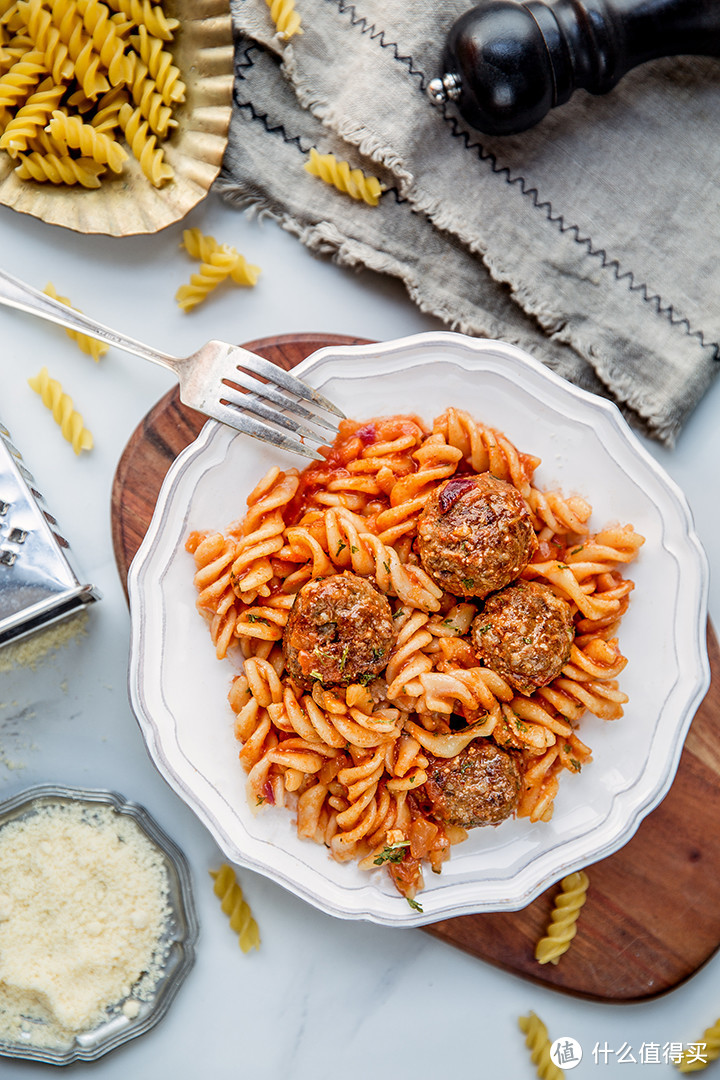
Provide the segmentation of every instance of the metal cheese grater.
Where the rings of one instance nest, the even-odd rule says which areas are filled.
[[[21,455],[11,441],[9,432],[0,421],[0,646],[28,635],[48,625],[75,614],[101,595],[91,584],[82,584],[70,563],[68,542],[57,532],[57,522],[49,513],[31,475],[23,464]]]

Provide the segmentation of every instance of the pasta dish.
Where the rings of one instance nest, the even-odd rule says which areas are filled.
[[[298,836],[324,844],[336,860],[357,860],[364,870],[386,869],[399,892],[415,907],[426,867],[439,873],[452,845],[465,839],[470,829],[499,824],[511,817],[549,822],[562,775],[579,773],[592,754],[577,732],[586,711],[607,721],[620,718],[626,698],[617,681],[626,663],[616,637],[634,585],[621,568],[634,559],[644,540],[629,524],[611,524],[591,533],[591,506],[583,497],[539,489],[532,479],[541,459],[517,449],[504,434],[451,407],[427,425],[416,415],[379,416],[364,423],[346,420],[324,459],[301,470],[272,468],[248,496],[246,514],[220,531],[192,532],[185,545],[194,558],[198,609],[207,620],[217,656],[238,663],[228,691],[251,807],[284,806],[296,815]]]

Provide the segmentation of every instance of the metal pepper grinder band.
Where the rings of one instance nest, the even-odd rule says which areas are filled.
[[[582,88],[593,94],[603,94],[612,89],[629,70],[652,59],[674,55],[720,56],[720,3],[716,0],[495,0],[485,0],[458,18],[449,32],[443,58],[443,75],[430,81],[426,92],[437,105],[452,99],[465,120],[480,131],[493,135],[515,134],[535,125],[552,109],[565,103],[576,89]]]

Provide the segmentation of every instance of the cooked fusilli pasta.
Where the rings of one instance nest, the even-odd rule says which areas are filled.
[[[644,542],[630,525],[591,532],[591,506],[579,497],[539,490],[533,478],[540,459],[518,451],[505,436],[451,407],[427,427],[415,416],[378,417],[364,424],[346,420],[326,459],[302,470],[272,468],[248,496],[245,516],[225,530],[190,534],[185,547],[194,555],[198,610],[206,618],[218,658],[239,653],[243,671],[233,679],[229,697],[251,804],[287,805],[296,811],[298,835],[325,844],[337,860],[356,859],[364,870],[385,865],[399,891],[410,899],[422,886],[422,864],[439,871],[450,847],[483,821],[436,813],[432,795],[440,763],[463,769],[476,753],[493,752],[516,768],[511,812],[535,822],[550,821],[561,776],[579,773],[592,756],[577,730],[585,713],[617,720],[627,699],[617,682],[626,664],[616,634],[633,586],[620,572]],[[450,506],[466,488],[489,480],[522,504],[534,545],[511,586],[527,604],[538,590],[561,608],[571,629],[552,671],[520,690],[514,672],[480,654],[488,604],[484,593],[458,593],[441,584],[419,546],[423,523],[435,500],[450,492]],[[365,626],[362,607],[355,606],[351,630],[334,675],[323,675],[339,625],[330,599],[318,600],[318,612],[330,611],[309,646],[291,646],[306,598],[322,583],[340,591],[368,585],[381,606]],[[568,884],[562,919],[548,935],[563,952],[569,938],[568,914],[576,918],[581,898]],[[199,257],[215,257],[210,238],[188,231],[185,246]],[[354,667],[366,639],[373,667]],[[390,628],[380,647],[376,627],[384,621]],[[462,533],[471,547],[472,525]]]
[[[520,1029],[525,1035],[525,1044],[531,1052],[531,1061],[536,1066],[537,1076],[542,1080],[563,1080],[564,1072],[552,1060],[550,1056],[551,1042],[549,1038],[546,1026],[533,1011],[526,1016],[519,1017],[518,1022]]]
[[[30,387],[39,394],[45,406],[51,410],[53,417],[60,427],[63,436],[72,446],[76,454],[93,448],[93,438],[91,432],[86,429],[81,414],[74,409],[72,400],[68,394],[64,392],[59,382],[49,376],[47,368],[43,367],[37,375],[28,380]]]
[[[548,962],[557,964],[561,955],[567,951],[577,931],[577,921],[582,907],[586,900],[589,881],[587,874],[582,870],[563,877],[561,884],[561,889],[556,897],[550,923],[545,934],[536,944],[535,957],[541,965]]]
[[[366,174],[359,168],[351,169],[348,162],[340,160],[332,153],[320,155],[315,148],[310,148],[310,160],[305,163],[306,171],[353,198],[364,202],[371,206],[376,206],[385,187],[375,176]]]
[[[267,4],[270,9],[270,15],[278,34],[286,40],[297,34],[302,34],[301,17],[295,8],[295,0],[266,0]]]
[[[237,934],[240,947],[245,954],[252,949],[259,949],[260,943],[259,930],[233,869],[225,862],[218,871],[209,871],[214,881],[214,893],[221,901],[221,910],[228,916],[231,929]]]
[[[65,328],[65,332],[71,339],[75,341],[83,352],[91,356],[96,362],[109,351],[107,344],[80,332]],[[44,290],[45,294],[62,303],[69,307],[73,307],[69,299],[66,297],[58,295],[52,283],[48,283]]]

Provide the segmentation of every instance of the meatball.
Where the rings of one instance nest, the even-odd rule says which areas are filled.
[[[482,611],[472,623],[472,640],[478,655],[484,663],[506,679],[520,693],[527,695],[550,682],[558,675],[569,658],[574,637],[574,626],[570,605],[545,585],[529,581],[519,581],[487,598]]]
[[[442,588],[454,595],[484,597],[508,584],[518,576],[530,560],[538,545],[527,504],[515,487],[487,473],[451,478],[437,488],[425,505],[418,521],[418,540],[420,559],[426,571]]]
[[[315,680],[327,687],[348,685],[354,682],[366,682],[381,672],[387,663],[394,637],[392,612],[388,599],[368,580],[351,573],[344,573],[309,581],[299,590],[290,612],[283,636],[283,651],[287,672],[301,687],[310,688]]]
[[[480,738],[474,741],[456,757],[448,759],[431,758],[427,771],[428,779],[422,788],[418,789],[417,798],[431,816],[440,823],[468,828],[487,825],[496,825],[511,815],[517,807],[521,785],[521,772],[516,756],[487,739]]]

